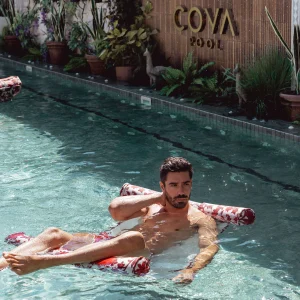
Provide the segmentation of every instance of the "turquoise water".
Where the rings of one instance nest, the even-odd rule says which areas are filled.
[[[165,157],[172,155],[184,156],[194,164],[195,173],[192,200],[248,207],[255,209],[257,219],[253,226],[231,227],[219,236],[221,249],[209,266],[199,272],[191,285],[185,286],[174,285],[170,279],[177,274],[173,271],[185,266],[190,258],[197,252],[196,240],[192,239],[153,258],[151,273],[140,278],[66,266],[44,270],[21,277],[7,270],[0,273],[0,298],[7,299],[224,299],[300,299],[300,265],[298,256],[300,241],[299,199],[300,191],[300,166],[299,149],[264,138],[256,139],[214,125],[190,121],[169,111],[149,109],[137,105],[115,94],[106,94],[92,88],[79,85],[43,74],[32,74],[1,65],[0,76],[19,75],[24,84],[22,92],[11,102],[0,104],[0,151],[1,155],[0,174],[0,252],[13,248],[4,243],[4,236],[20,230],[35,236],[46,227],[55,226],[71,232],[99,232],[115,224],[110,218],[107,207],[125,181],[153,189],[158,189],[158,168]]]

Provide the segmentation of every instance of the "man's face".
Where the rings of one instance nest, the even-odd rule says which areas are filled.
[[[179,209],[183,208],[187,205],[190,198],[191,191],[192,185],[192,181],[191,179],[188,171],[184,172],[168,172],[167,176],[164,186],[162,182],[160,183],[163,191],[169,204],[174,207]]]

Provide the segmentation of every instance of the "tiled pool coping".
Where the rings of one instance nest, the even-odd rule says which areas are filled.
[[[157,108],[166,109],[173,113],[183,115],[191,119],[196,120],[204,119],[206,121],[210,124],[219,124],[219,126],[232,127],[238,129],[244,133],[253,136],[263,136],[267,135],[273,139],[297,143],[300,142],[300,128],[297,126],[291,130],[287,128],[292,124],[282,121],[272,121],[262,124],[257,124],[258,121],[250,121],[243,117],[228,117],[221,114],[224,113],[220,109],[208,106],[202,106],[192,103],[187,103],[182,99],[172,99],[159,95],[155,92],[147,88],[127,86],[110,80],[108,81],[103,77],[98,77],[92,78],[86,74],[82,75],[78,74],[70,74],[62,71],[61,68],[55,67],[50,67],[42,64],[34,65],[22,62],[2,55],[0,59],[1,60],[14,65],[23,66],[25,70],[26,67],[33,70],[51,74],[57,76],[74,81],[90,85],[105,91],[109,91],[117,93],[119,96],[128,98],[135,103],[141,103],[141,97],[144,97],[146,101],[151,97],[151,105]]]

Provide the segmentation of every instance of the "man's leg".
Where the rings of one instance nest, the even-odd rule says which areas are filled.
[[[26,255],[30,255],[35,254],[39,252],[47,250],[51,250],[59,247],[66,243],[72,239],[73,235],[57,228],[48,228],[43,232],[35,238],[25,243],[10,251],[10,253]],[[0,258],[0,271],[8,266],[8,262],[4,258]]]
[[[45,268],[67,264],[82,263],[86,263],[107,258],[113,256],[121,256],[135,251],[145,249],[145,244],[144,239],[141,233],[133,231],[123,234],[113,239],[84,246],[70,253],[58,255],[47,255],[43,256],[37,255],[23,255],[11,253],[5,254],[4,255],[12,271],[19,275],[23,275]]]

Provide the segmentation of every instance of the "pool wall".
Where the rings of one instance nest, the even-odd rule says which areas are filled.
[[[287,132],[290,123],[282,121],[283,125],[279,125],[274,121],[265,122],[263,125],[257,124],[259,121],[248,120],[244,117],[234,118],[228,117],[219,112],[215,112],[213,107],[206,106],[202,106],[192,103],[186,103],[184,99],[177,99],[169,98],[159,95],[156,91],[146,88],[131,86],[108,80],[103,77],[92,77],[85,74],[70,74],[62,71],[60,68],[43,64],[31,64],[18,61],[9,57],[1,55],[0,60],[1,61],[23,68],[29,72],[40,72],[48,74],[92,86],[100,91],[107,91],[115,93],[120,97],[124,97],[135,103],[147,105],[151,102],[151,108],[161,109],[172,114],[178,114],[186,117],[192,120],[197,121],[225,129],[231,129],[255,137],[268,137],[274,140],[296,143],[300,142],[300,128],[294,128],[292,133]],[[9,74],[10,77],[15,74]]]

